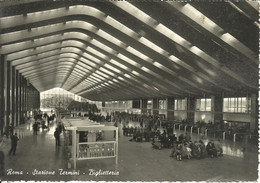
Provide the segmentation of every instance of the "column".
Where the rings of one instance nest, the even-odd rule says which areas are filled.
[[[12,69],[11,75],[12,79],[11,90],[12,95],[11,93],[11,107],[12,105],[11,110],[12,108],[11,117],[11,122],[13,125],[14,127],[15,125],[15,121],[16,117],[15,119],[16,113],[16,95],[15,91],[16,93],[15,87],[16,89],[16,74],[14,66],[11,66],[11,71]]]
[[[256,132],[254,131],[258,129],[258,103],[257,94],[251,94],[251,106],[250,121],[250,132]]]
[[[28,117],[30,116],[27,116],[28,106],[28,86],[26,78],[25,81],[25,101],[23,102],[25,102],[24,106],[25,106],[26,117]]]
[[[19,74],[19,79],[18,96],[19,96],[18,101],[18,121],[20,125],[22,121],[21,121],[23,117],[22,108],[22,77],[20,73]]]
[[[153,100],[153,111],[152,109],[153,113],[151,114],[155,115],[158,115],[159,113],[159,103],[158,98],[153,98],[152,102]]]
[[[22,108],[23,111],[23,117],[26,118],[27,117],[26,104],[26,88],[27,82],[26,84],[26,80],[23,76],[23,92],[22,99],[23,103],[22,101],[23,105],[22,103],[23,109]]]
[[[5,97],[4,93],[5,87],[5,66],[4,55],[0,55],[0,136],[2,136],[4,132],[4,127],[5,125],[4,126],[5,119],[4,121],[5,107]]]
[[[19,116],[18,118],[19,114],[19,75],[18,71],[15,71],[16,75],[15,76],[16,83],[15,81],[15,126],[19,125],[19,120],[18,122]]]
[[[22,76],[21,80],[22,80],[21,86],[22,84],[21,89],[21,106],[22,116],[24,119],[25,115],[25,79],[22,75],[21,78]]]
[[[167,119],[169,120],[173,120],[174,118],[174,100],[176,100],[172,97],[168,97],[167,100]]]
[[[212,114],[211,118],[212,123],[221,123],[223,119],[223,98],[220,94],[219,96],[215,95],[217,96],[212,96],[211,99],[211,116]]]
[[[31,88],[30,84],[26,83],[28,84],[27,89],[27,111],[31,111],[31,105],[30,98],[32,97]]]
[[[194,123],[195,110],[196,104],[196,98],[194,97],[189,96],[188,98],[187,96],[187,121],[193,123]]]
[[[10,97],[11,92],[10,88],[11,84],[11,71],[10,62],[5,61],[5,67],[6,65],[5,70],[6,71],[5,74],[5,100],[6,98],[5,103],[5,126],[9,125],[10,123],[10,116],[11,110],[10,112],[11,106],[11,101],[10,103],[11,95]]]
[[[141,113],[143,114],[147,114],[147,99],[142,99],[141,102]]]

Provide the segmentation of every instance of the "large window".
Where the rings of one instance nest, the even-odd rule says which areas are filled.
[[[196,102],[196,110],[199,111],[211,111],[211,99],[197,99]]]
[[[174,109],[177,110],[186,110],[187,108],[187,100],[185,99],[175,99],[175,104]]]
[[[166,100],[159,100],[159,109],[163,110],[167,109],[167,104]]]
[[[53,108],[58,107],[67,108],[68,106],[73,100],[81,102],[87,102],[87,99],[84,98],[69,92],[60,88],[56,88],[43,92],[40,93],[41,107],[42,108]]]
[[[147,103],[147,109],[152,109],[152,100],[148,100]]]
[[[249,113],[251,109],[251,99],[246,97],[239,97],[237,98],[224,98],[223,103],[223,112],[240,113]]]

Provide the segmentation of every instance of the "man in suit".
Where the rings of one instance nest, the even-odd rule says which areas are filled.
[[[9,154],[10,156],[12,152],[14,156],[15,155],[17,144],[17,143],[19,139],[17,136],[17,133],[13,134],[15,135],[11,135],[11,148],[9,152]]]

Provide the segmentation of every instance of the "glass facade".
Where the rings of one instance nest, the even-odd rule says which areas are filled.
[[[251,99],[246,97],[238,97],[236,98],[224,98],[223,101],[223,112],[238,113],[249,113],[251,110]]]
[[[199,111],[211,111],[211,99],[197,99],[196,102],[196,110]]]
[[[166,110],[167,108],[167,101],[165,100],[159,100],[159,109],[162,110]]]
[[[41,92],[40,95],[41,108],[53,108],[60,107],[66,109],[71,102],[72,101],[74,100],[80,102],[87,102],[88,100],[82,97],[69,92],[60,88],[53,88],[55,89],[48,90],[44,92]]]
[[[187,108],[187,99],[175,99],[174,103],[175,101],[174,109],[177,110],[186,110]]]

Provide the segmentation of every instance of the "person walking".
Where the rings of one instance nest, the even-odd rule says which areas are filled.
[[[60,133],[57,127],[54,133],[54,135],[56,142],[56,146],[60,146]]]
[[[17,133],[13,134],[15,135],[11,135],[11,148],[9,152],[9,154],[10,156],[12,152],[14,156],[15,155],[17,144],[17,143],[19,140],[18,136],[17,138]]]

